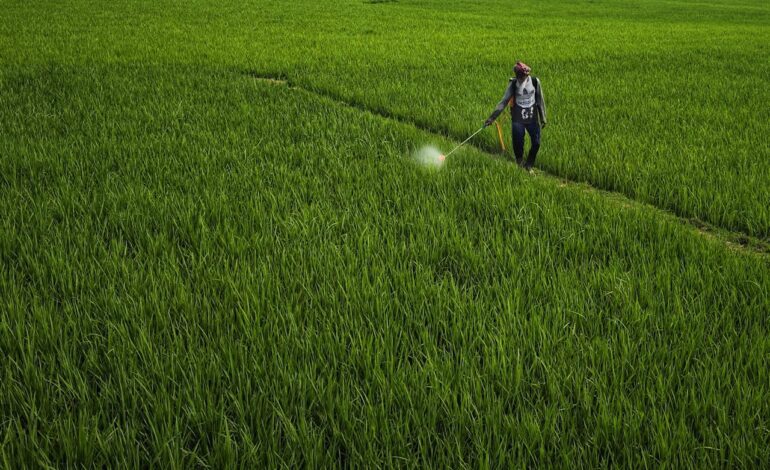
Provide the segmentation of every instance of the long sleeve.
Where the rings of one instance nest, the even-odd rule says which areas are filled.
[[[536,96],[537,110],[540,120],[541,124],[545,124],[547,121],[546,107],[542,90],[542,84],[538,78],[538,83]]]
[[[491,115],[489,119],[494,120],[498,117],[505,108],[513,95],[514,86],[514,82],[515,81],[511,80],[501,100],[497,105],[495,109]]]

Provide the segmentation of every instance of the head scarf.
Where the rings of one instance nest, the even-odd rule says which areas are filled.
[[[529,75],[531,71],[531,68],[527,65],[521,61],[517,61],[516,65],[514,67],[514,72],[517,77],[522,78],[523,78]]]

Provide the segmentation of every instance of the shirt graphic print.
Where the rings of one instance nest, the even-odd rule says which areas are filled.
[[[533,83],[531,77],[527,77],[527,79],[521,84],[516,83],[515,99],[515,103],[512,110],[512,118],[514,122],[517,122],[526,124],[536,121],[535,95],[536,91]]]

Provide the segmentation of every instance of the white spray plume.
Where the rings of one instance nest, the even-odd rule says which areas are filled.
[[[424,146],[415,153],[414,157],[416,162],[424,166],[437,169],[442,167],[445,161],[445,157],[440,150],[432,146]]]

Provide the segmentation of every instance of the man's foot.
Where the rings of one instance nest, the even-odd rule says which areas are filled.
[[[530,174],[534,174],[535,172],[534,168],[533,167],[528,165],[524,165],[523,167],[525,171],[526,171]]]

